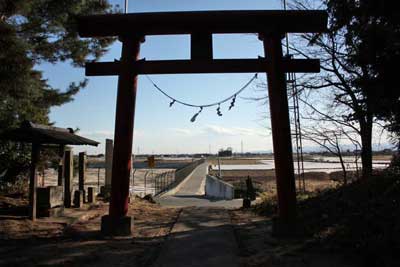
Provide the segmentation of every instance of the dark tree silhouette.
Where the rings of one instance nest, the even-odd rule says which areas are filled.
[[[110,38],[96,39],[80,39],[77,33],[75,20],[77,16],[82,14],[105,13],[113,11],[107,1],[90,0],[82,1],[56,0],[1,0],[0,5],[0,88],[1,95],[0,108],[0,133],[5,130],[17,126],[22,120],[31,120],[38,123],[50,124],[48,115],[51,107],[58,106],[73,100],[74,95],[87,84],[86,80],[71,83],[69,87],[64,90],[54,88],[43,78],[42,73],[35,68],[42,63],[70,62],[74,66],[82,66],[87,59],[97,59],[107,51],[107,47],[114,41]],[[0,145],[0,179],[14,177],[29,164],[28,149],[24,146],[2,141]]]
[[[311,45],[306,50],[295,47],[291,47],[295,54],[307,57],[313,57],[322,58],[321,64],[322,72],[319,76],[304,75],[299,79],[298,90],[303,91],[303,100],[308,101],[319,94],[331,99],[326,106],[322,107],[321,98],[317,99],[318,104],[313,106],[319,110],[323,109],[322,113],[326,115],[324,119],[331,119],[335,123],[349,127],[359,134],[361,142],[361,156],[364,178],[372,173],[372,136],[374,123],[387,122],[392,126],[394,121],[393,116],[399,104],[399,91],[388,85],[389,79],[385,73],[386,66],[391,60],[386,53],[390,51],[398,53],[398,41],[391,45],[386,41],[386,37],[392,41],[398,40],[398,29],[396,34],[387,32],[398,28],[393,24],[387,29],[380,31],[393,18],[382,10],[384,6],[389,4],[389,1],[337,1],[325,0],[320,7],[327,8],[330,16],[329,31],[324,34],[313,35],[307,34],[301,35],[301,39]],[[315,8],[315,1],[295,0],[292,4],[292,8],[303,9]],[[304,98],[310,94],[315,96]]]

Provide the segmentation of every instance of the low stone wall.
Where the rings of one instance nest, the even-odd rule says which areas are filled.
[[[232,185],[225,182],[217,178],[207,174],[205,188],[205,192],[206,196],[214,198],[222,199],[231,200],[234,198],[234,188]]]

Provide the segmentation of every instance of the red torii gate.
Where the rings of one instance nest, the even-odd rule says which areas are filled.
[[[102,217],[102,233],[114,235],[129,235],[131,231],[131,219],[127,217],[129,190],[129,178],[131,162],[136,94],[137,90],[137,77],[141,74],[225,73],[267,72],[275,166],[279,209],[277,225],[283,232],[290,231],[296,217],[296,196],[291,137],[285,72],[320,72],[320,63],[318,59],[291,59],[283,57],[281,40],[286,33],[303,33],[324,32],[327,27],[327,12],[318,10],[308,11],[295,11],[260,10],[256,11],[216,11],[149,13],[98,15],[80,17],[78,21],[79,33],[81,37],[95,37],[118,36],[123,44],[121,60],[117,62],[86,63],[86,76],[119,75],[115,127],[111,198],[109,215]],[[139,59],[140,45],[145,39],[145,35],[171,35],[174,34],[191,34],[191,60],[144,61]],[[257,33],[263,42],[266,59],[213,59],[212,34],[223,34],[246,33]]]

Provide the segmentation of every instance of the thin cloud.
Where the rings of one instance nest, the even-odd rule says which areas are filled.
[[[250,128],[236,127],[225,127],[214,125],[207,125],[204,129],[205,132],[210,133],[217,135],[234,136],[264,136],[267,134],[265,133],[259,129]]]
[[[170,130],[175,133],[179,135],[183,135],[188,136],[195,135],[195,131],[194,133],[192,130],[180,128],[171,128]]]
[[[213,135],[222,136],[260,136],[262,137],[267,136],[267,131],[260,129],[247,128],[239,127],[224,127],[216,125],[207,125],[197,130],[181,128],[170,128],[169,130],[178,135],[183,136],[189,136],[189,137]]]
[[[86,136],[96,138],[113,138],[114,136],[114,132],[110,130],[95,130],[93,131],[81,131],[76,134],[78,134],[84,136]],[[143,131],[139,130],[135,130],[134,132],[134,136],[137,137],[143,136]]]
[[[114,133],[112,131],[106,130],[96,130],[94,131],[80,131],[78,134],[85,136],[91,136],[100,137],[104,137],[113,136]]]

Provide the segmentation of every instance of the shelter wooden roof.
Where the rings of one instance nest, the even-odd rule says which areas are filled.
[[[86,145],[97,146],[99,143],[93,140],[88,139],[74,134],[74,131],[70,128],[67,129],[38,124],[33,123],[29,121],[26,121],[21,124],[20,128],[18,128],[7,131],[0,136],[0,139],[13,141],[18,142],[33,143],[40,144],[44,144],[51,145],[49,144],[66,145]]]

